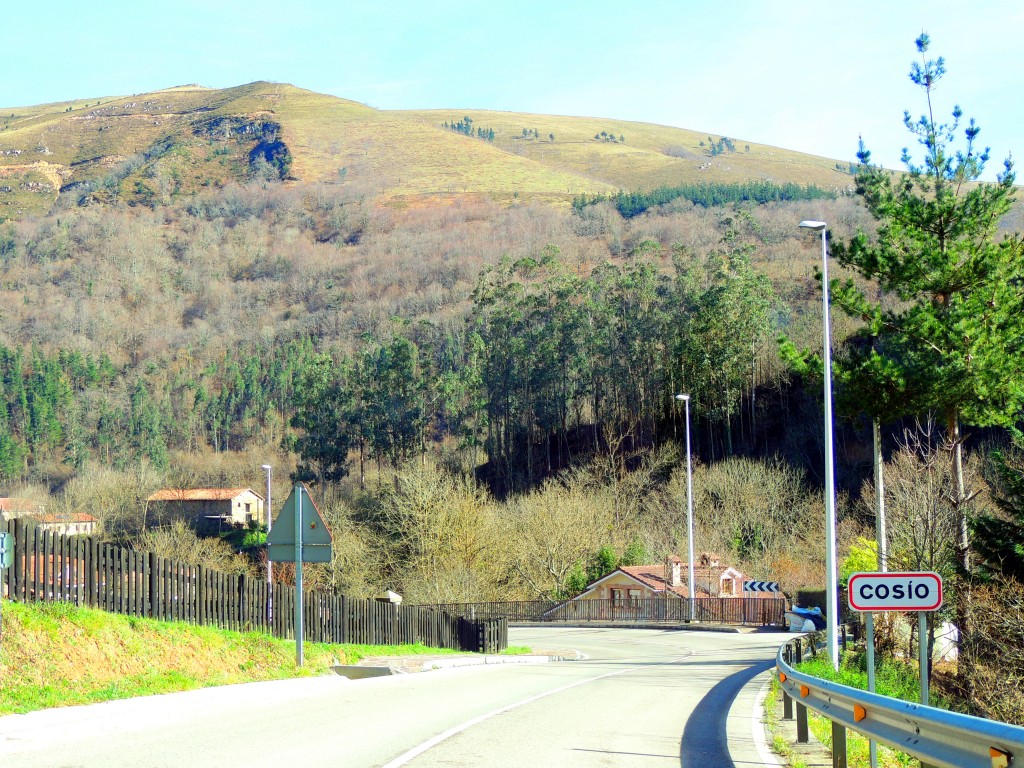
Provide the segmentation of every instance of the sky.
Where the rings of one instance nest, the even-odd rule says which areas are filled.
[[[985,177],[992,180],[1011,151],[1024,156],[1024,6],[1020,0],[746,0],[544,1],[366,0],[177,0],[173,4],[128,0],[49,0],[38,6],[22,2],[5,11],[0,37],[5,72],[0,81],[0,106],[23,106],[74,99],[136,94],[192,82],[218,89],[260,80],[281,82],[387,109],[484,109],[622,119],[669,125],[853,162],[862,135],[873,161],[897,169],[902,147],[917,148],[903,124],[904,109],[916,118],[928,109],[923,96],[906,75],[919,56],[913,41],[924,30],[933,40],[929,56],[945,58],[947,73],[934,93],[936,116],[948,116],[956,103],[983,128],[978,142],[993,149]]]

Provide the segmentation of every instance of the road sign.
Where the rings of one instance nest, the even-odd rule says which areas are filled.
[[[0,532],[0,569],[9,568],[13,561],[14,547],[14,541],[12,533]]]
[[[747,592],[756,592],[779,593],[780,589],[778,582],[749,580],[742,582],[742,591]]]
[[[853,574],[848,581],[848,595],[850,608],[859,612],[893,611],[922,612],[936,611],[942,604],[943,598],[941,576],[932,572],[887,573],[875,572]]]
[[[332,551],[332,537],[320,514],[316,508],[304,484],[295,485],[273,525],[267,539],[269,547],[269,559],[274,562],[296,562],[296,518],[297,510],[301,505],[301,549],[303,562],[323,563],[330,562]]]
[[[303,607],[303,562],[330,562],[332,550],[330,532],[312,501],[304,484],[298,483],[293,488],[267,538],[269,560],[281,562],[293,562],[295,566],[295,590],[296,594],[294,615],[295,621],[296,663],[300,668],[303,664],[303,648],[304,630]]]

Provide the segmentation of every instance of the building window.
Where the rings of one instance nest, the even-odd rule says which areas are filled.
[[[732,579],[722,579],[721,586],[722,594],[730,595],[734,595],[734,583]]]
[[[620,603],[624,601],[624,589],[613,588],[610,590],[611,600],[613,604]]]

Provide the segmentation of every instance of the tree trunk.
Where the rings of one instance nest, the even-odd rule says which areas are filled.
[[[947,434],[951,443],[953,470],[956,486],[954,504],[958,519],[959,532],[958,555],[965,573],[969,571],[970,563],[967,512],[967,496],[965,488],[963,469],[963,442],[960,430],[958,412],[952,408],[947,414]]]
[[[959,536],[957,556],[964,573],[956,585],[955,600],[955,620],[958,632],[958,655],[957,674],[962,693],[968,702],[973,702],[975,697],[975,683],[973,651],[970,616],[971,606],[971,597],[969,543],[967,523],[967,496],[964,483],[962,441],[959,422],[959,415],[956,409],[950,409],[947,413],[947,436],[951,443],[953,476],[956,486],[955,491],[954,506],[958,520]]]

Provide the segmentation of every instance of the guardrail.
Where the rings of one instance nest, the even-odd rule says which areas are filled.
[[[792,719],[792,703],[796,703],[798,742],[807,742],[807,708],[811,709],[831,720],[833,739],[833,767],[846,768],[846,730],[851,729],[920,760],[923,768],[1003,768],[1024,764],[1024,727],[952,712],[871,693],[799,672],[790,663],[799,663],[802,647],[787,644],[778,649],[777,672],[784,694],[784,718]]]

